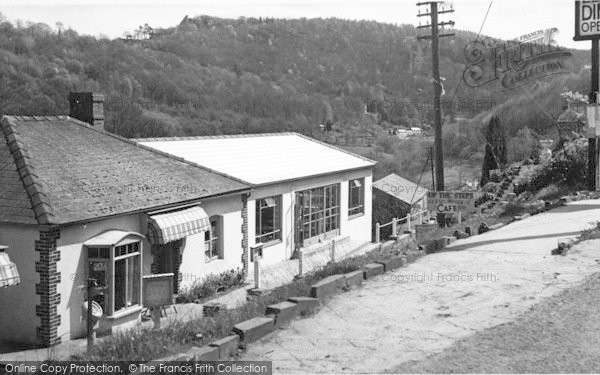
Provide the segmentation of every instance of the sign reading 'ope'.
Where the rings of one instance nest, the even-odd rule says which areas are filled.
[[[600,0],[579,0],[575,2],[575,35],[574,40],[585,40],[600,39]]]

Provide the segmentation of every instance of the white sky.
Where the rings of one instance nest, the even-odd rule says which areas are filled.
[[[227,18],[248,17],[260,17],[293,18],[334,17],[358,20],[362,19],[401,24],[418,24],[416,0],[195,0],[53,0],[0,0],[0,12],[11,21],[19,19],[26,21],[43,22],[54,28],[58,21],[80,33],[94,35],[104,34],[112,38],[122,36],[125,31],[130,31],[145,23],[155,27],[176,26],[185,16],[209,15]],[[574,32],[574,0],[494,0],[482,34],[505,39],[511,39],[541,29],[556,27],[560,32],[555,38],[560,45],[574,48],[589,49],[591,45],[590,41],[576,42],[572,40]],[[456,12],[442,18],[456,20],[456,28],[478,32],[489,5],[490,0],[453,0]]]

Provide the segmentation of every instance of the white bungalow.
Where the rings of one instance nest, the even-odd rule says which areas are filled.
[[[263,244],[263,264],[271,264],[292,258],[299,249],[336,240],[345,242],[348,249],[357,248],[371,241],[372,210],[371,200],[372,168],[376,162],[296,133],[265,134],[203,137],[157,138],[136,140],[141,144],[176,156],[244,182],[254,188],[248,200],[248,230],[249,246]],[[243,225],[240,217],[239,225]]]

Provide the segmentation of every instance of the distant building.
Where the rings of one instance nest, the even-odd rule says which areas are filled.
[[[412,127],[410,128],[392,128],[388,129],[388,134],[391,136],[395,136],[401,139],[406,139],[411,137],[420,136],[423,134],[422,129],[418,127]]]
[[[415,210],[422,210],[427,209],[427,194],[428,190],[424,187],[393,173],[373,183],[373,187],[395,198]]]

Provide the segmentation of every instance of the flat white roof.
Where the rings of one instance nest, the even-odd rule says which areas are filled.
[[[208,168],[242,180],[255,185],[261,185],[302,178],[373,166],[376,162],[360,156],[320,142],[296,133],[271,133],[267,134],[197,137],[151,138],[134,140],[141,144],[173,155]]]

